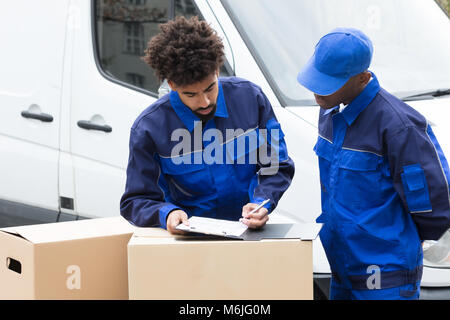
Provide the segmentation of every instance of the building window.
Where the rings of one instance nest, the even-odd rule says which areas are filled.
[[[126,78],[127,82],[135,86],[139,87],[144,88],[145,82],[145,77],[142,75],[134,73],[126,73]]]
[[[143,55],[144,53],[145,45],[144,28],[142,24],[138,22],[124,22],[124,52],[137,55]]]
[[[133,5],[141,5],[141,6],[146,4],[146,0],[128,0],[128,2],[127,0],[128,4]]]

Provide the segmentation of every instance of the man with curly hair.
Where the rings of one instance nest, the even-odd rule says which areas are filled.
[[[207,23],[195,17],[188,19],[179,17],[160,26],[161,32],[151,39],[143,59],[156,73],[160,80],[166,79],[172,91],[155,102],[138,117],[131,128],[129,157],[126,188],[121,200],[121,215],[136,226],[159,226],[174,234],[182,233],[175,228],[181,223],[188,224],[188,217],[197,216],[239,221],[239,219],[250,228],[261,228],[268,220],[268,214],[273,211],[279,200],[290,184],[294,174],[294,164],[288,155],[283,133],[267,98],[258,86],[246,80],[234,77],[219,78],[219,71],[224,62],[224,46],[217,34]],[[262,161],[261,153],[277,159],[269,163]],[[250,212],[266,199],[271,200],[254,213]],[[257,161],[251,161],[257,149],[258,154]]]

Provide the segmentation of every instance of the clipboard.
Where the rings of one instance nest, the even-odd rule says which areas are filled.
[[[230,233],[227,229],[227,226],[240,223],[240,222],[198,217],[191,217],[189,220],[192,225],[186,226],[182,224],[176,227],[178,230],[182,230],[190,233],[191,234],[214,236],[229,239],[249,241],[259,241],[263,239],[288,239],[315,240],[323,224],[313,223],[291,223],[287,224],[273,223],[268,223],[260,229],[251,229],[244,226],[241,231],[238,225],[232,228]],[[199,228],[198,221],[202,221],[214,223],[218,226],[223,226],[223,228]]]

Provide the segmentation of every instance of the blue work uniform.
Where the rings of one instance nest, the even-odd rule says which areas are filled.
[[[338,107],[327,110],[320,109],[318,141],[314,148],[319,160],[321,187],[322,214],[317,218],[317,222],[324,223],[320,237],[333,273],[330,294],[331,299],[418,299],[423,263],[422,240],[437,240],[450,226],[449,166],[427,120],[415,110],[380,87],[376,76],[372,73],[372,79],[360,95],[340,112]]]
[[[183,210],[190,216],[197,216],[238,221],[242,214],[242,207],[248,203],[259,203],[266,199],[271,199],[265,206],[270,214],[276,206],[279,200],[290,184],[294,174],[294,164],[288,155],[283,133],[270,103],[260,87],[246,80],[234,77],[219,79],[219,91],[217,101],[217,110],[214,118],[203,124],[199,119],[181,100],[177,92],[173,91],[150,106],[138,117],[131,128],[126,187],[120,203],[121,215],[137,226],[158,227],[167,228],[166,221],[168,214],[174,210]],[[267,155],[267,159],[277,157],[276,161],[261,161],[259,154]],[[267,148],[266,153],[260,153],[260,148]]]

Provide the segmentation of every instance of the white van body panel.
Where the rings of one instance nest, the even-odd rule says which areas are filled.
[[[447,96],[441,98],[437,98],[430,100],[412,101],[407,103],[415,109],[425,116],[435,135],[445,155],[447,156],[447,160],[449,160],[450,150],[450,126],[448,125],[448,121],[450,118],[450,98]]]
[[[421,286],[426,287],[450,287],[450,269],[439,268],[431,267],[424,266],[423,271]]]
[[[0,151],[1,157],[0,176],[2,180],[0,187],[1,198],[7,200],[56,211],[59,207],[58,198],[58,166],[62,72],[64,53],[65,31],[69,0],[54,0],[36,1],[16,0],[2,6],[0,12],[2,48],[0,63],[0,97],[2,114],[0,118]],[[53,122],[44,122],[35,119],[25,118],[21,115],[23,111],[37,114],[44,113],[53,116]]]
[[[80,21],[73,30],[73,50],[70,77],[71,84],[67,90],[71,90],[70,95],[70,111],[68,115],[70,119],[70,140],[67,151],[72,155],[75,189],[75,210],[78,215],[86,217],[104,217],[119,214],[119,206],[120,198],[123,193],[126,179],[125,169],[128,161],[130,128],[139,114],[157,99],[110,81],[100,73],[95,60],[91,21],[91,1],[73,0],[71,8],[78,8],[80,13]],[[108,133],[80,128],[77,124],[80,120],[90,121],[95,124],[102,125],[106,124],[112,127],[112,132]]]

